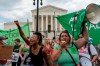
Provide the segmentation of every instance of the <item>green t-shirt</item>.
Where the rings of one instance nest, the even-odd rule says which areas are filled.
[[[58,64],[61,66],[75,66],[75,64],[72,59],[68,53],[65,49],[63,49],[58,59]],[[79,55],[76,47],[75,46],[75,45],[70,44],[70,48],[69,46],[68,50],[74,59],[77,64],[79,64]],[[54,49],[54,50],[58,50],[60,47],[60,45],[59,44],[55,44]]]
[[[29,50],[29,48],[24,47],[23,50],[23,52],[28,52]]]

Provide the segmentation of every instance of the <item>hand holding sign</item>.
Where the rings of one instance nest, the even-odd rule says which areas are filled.
[[[18,62],[19,57],[19,53],[13,52],[12,51],[12,56],[8,61],[14,62]]]
[[[6,46],[2,45],[4,46],[0,46],[0,60],[12,58],[11,57],[13,49],[13,46]]]

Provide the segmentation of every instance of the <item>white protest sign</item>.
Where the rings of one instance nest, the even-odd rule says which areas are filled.
[[[19,53],[13,52],[12,55],[11,59],[7,60],[13,62],[18,62],[19,57]]]

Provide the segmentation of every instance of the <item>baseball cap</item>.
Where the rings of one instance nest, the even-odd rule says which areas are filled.
[[[0,36],[0,40],[5,40],[9,38],[6,37]]]

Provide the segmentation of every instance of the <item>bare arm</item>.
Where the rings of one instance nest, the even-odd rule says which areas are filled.
[[[88,32],[86,27],[84,23],[83,25],[83,31],[82,35],[83,33],[83,38],[79,38],[76,42],[77,47],[80,48],[85,44],[86,44],[86,43],[88,39]]]
[[[52,55],[51,56],[53,61],[57,61],[61,53],[62,49],[63,48],[61,48],[57,50],[53,50]]]
[[[20,49],[19,50],[19,55],[22,61],[24,60],[22,56],[23,49],[24,45],[21,45]]]
[[[14,21],[14,22],[16,25],[19,31],[20,35],[26,43],[27,44],[29,45],[31,43],[29,41],[22,30],[20,26],[18,21]]]
[[[46,62],[47,66],[53,66],[51,58],[51,57],[50,53],[49,55],[46,53],[46,49],[42,48],[44,49],[42,50],[44,59]]]
[[[92,63],[93,63],[98,59],[98,55],[94,55],[92,59]]]
[[[62,51],[62,50],[66,48],[66,42],[60,42],[59,40],[60,46],[61,47],[57,50],[53,50],[52,56],[52,60],[55,61],[57,61]]]

